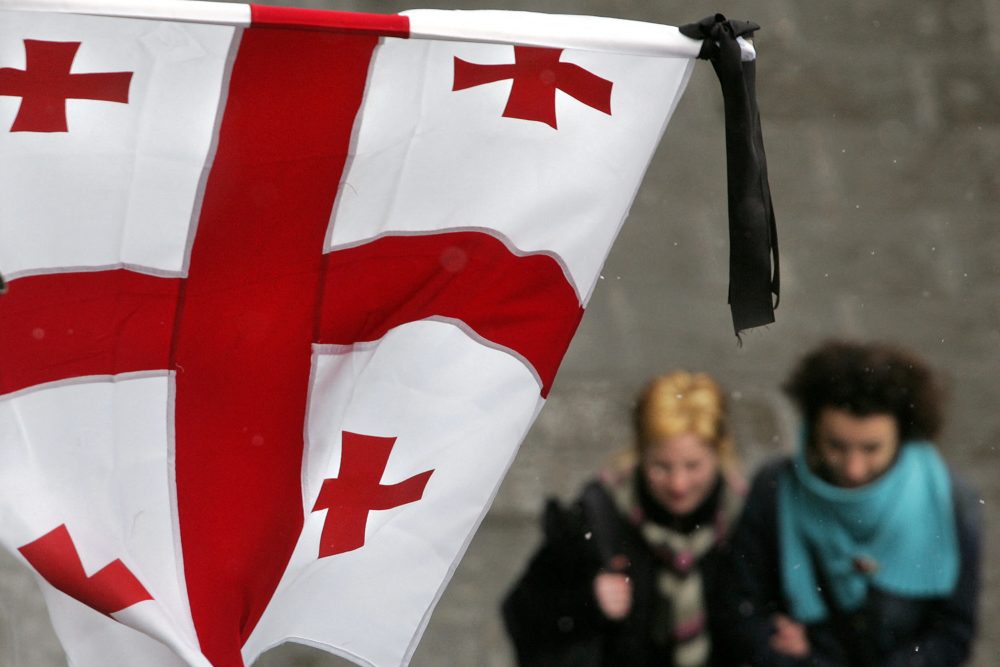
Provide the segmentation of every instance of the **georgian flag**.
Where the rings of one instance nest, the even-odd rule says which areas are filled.
[[[685,85],[700,44],[671,28],[615,20],[516,13],[416,11],[404,16],[377,16],[192,2],[86,3],[1,0],[0,5],[0,269],[10,289],[0,297],[0,541],[36,574],[71,664],[82,667],[242,666],[286,639],[307,643],[371,666],[405,664],[546,395],[651,156]]]

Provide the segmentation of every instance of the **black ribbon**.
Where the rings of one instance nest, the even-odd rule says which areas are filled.
[[[0,274],[0,294],[4,294],[7,290],[7,286],[3,278],[2,274]]]
[[[749,37],[760,27],[752,22],[728,20],[720,13],[680,28],[681,33],[691,38],[704,40],[698,58],[711,61],[720,82],[723,96],[726,131],[728,202],[730,242],[730,280],[728,297],[737,337],[743,330],[772,323],[780,294],[780,282],[777,235],[769,185],[755,86],[755,61],[743,62],[737,37]]]

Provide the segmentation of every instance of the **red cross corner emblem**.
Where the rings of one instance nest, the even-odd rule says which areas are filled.
[[[339,477],[325,480],[312,511],[328,510],[321,537],[319,552],[320,558],[353,551],[363,546],[368,515],[371,511],[390,509],[420,500],[433,470],[422,472],[396,484],[382,485],[381,480],[396,439],[356,434],[344,431]]]
[[[69,73],[81,42],[54,42],[25,39],[26,66],[24,70],[0,67],[0,96],[21,97],[21,103],[10,132],[67,132],[66,103],[67,99],[83,99],[127,104],[132,72],[89,73]]]
[[[143,601],[152,599],[151,595],[122,561],[116,559],[90,576],[86,575],[80,556],[65,524],[61,525],[34,541],[17,549],[49,584],[72,598],[108,616]]]
[[[557,130],[555,99],[556,90],[561,90],[582,103],[611,116],[611,94],[613,83],[590,72],[578,65],[560,61],[562,49],[514,46],[514,64],[489,65],[470,63],[455,56],[453,92],[508,79],[513,79],[510,95],[503,113],[504,117],[542,122]]]

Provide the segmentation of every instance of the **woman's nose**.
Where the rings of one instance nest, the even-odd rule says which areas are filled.
[[[848,454],[845,460],[843,474],[847,481],[858,484],[864,482],[867,475],[867,463],[863,454],[859,452]]]

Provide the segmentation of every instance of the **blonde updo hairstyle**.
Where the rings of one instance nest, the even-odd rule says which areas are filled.
[[[649,446],[677,436],[690,433],[696,435],[715,450],[723,470],[735,472],[737,463],[734,445],[728,422],[725,396],[717,383],[707,374],[679,370],[653,379],[640,394],[634,411],[635,453],[640,462]]]

